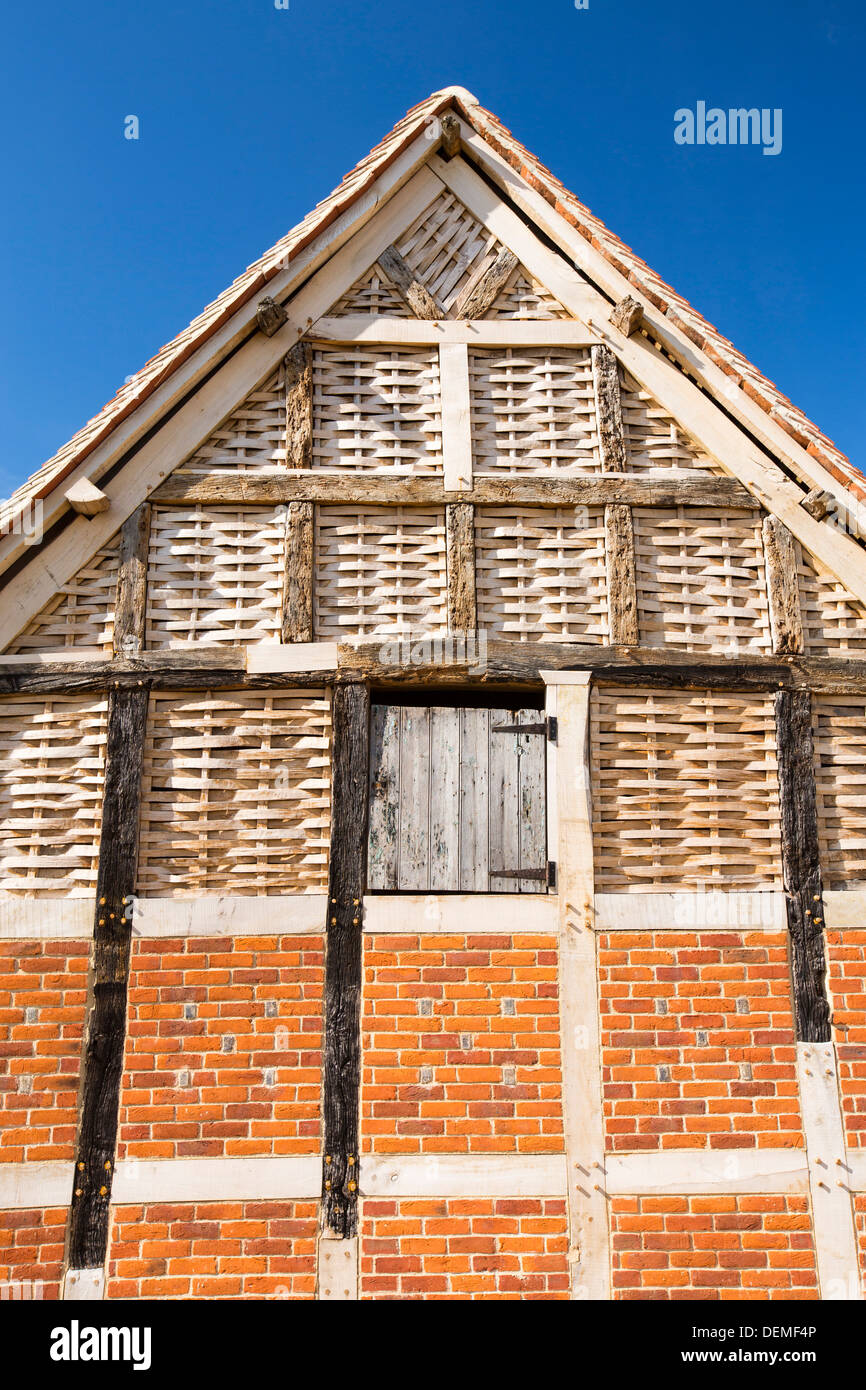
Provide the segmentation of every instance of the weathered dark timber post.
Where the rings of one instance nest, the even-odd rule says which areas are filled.
[[[805,1042],[825,1042],[831,1040],[830,1012],[825,983],[824,913],[819,848],[811,696],[807,690],[777,691],[775,701],[781,816],[782,862],[790,943],[794,1010],[798,1041]]]
[[[369,726],[370,702],[367,686],[351,682],[335,689],[333,708],[332,804],[325,973],[323,1079],[324,1152],[322,1205],[324,1233],[343,1238],[356,1235],[359,1168],[360,1011],[362,976],[362,929],[368,811]]]
[[[92,999],[86,1033],[74,1183],[69,1222],[68,1266],[75,1269],[101,1267],[106,1255],[110,1204],[118,1124],[119,1097],[124,1051],[131,934],[131,920],[127,899],[134,893],[138,852],[141,776],[149,694],[146,688],[115,689],[109,697],[107,755],[98,872],[92,972]]]

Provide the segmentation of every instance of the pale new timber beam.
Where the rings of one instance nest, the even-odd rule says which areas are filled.
[[[501,248],[492,264],[488,267],[474,285],[470,285],[459,297],[453,308],[453,318],[469,320],[480,319],[489,311],[515,271],[519,263],[517,257],[506,248]]]
[[[390,282],[397,290],[413,314],[423,320],[441,319],[445,317],[444,311],[429,291],[418,279],[395,246],[391,245],[379,256],[378,264]]]
[[[560,912],[559,960],[564,1122],[568,1181],[569,1249],[572,1299],[609,1299],[611,1295],[609,1222],[604,1179],[605,1144],[601,1089],[601,1048],[596,935],[594,929],[594,873],[589,751],[590,672],[578,672],[564,685],[549,677],[556,686],[556,818],[558,830],[557,889]]]
[[[453,631],[471,632],[477,628],[476,597],[475,548],[474,528],[475,524],[475,509],[471,503],[457,503],[446,506],[446,556],[448,584],[448,627]]]
[[[857,1237],[839,1087],[836,1048],[829,1041],[821,1043],[799,1042],[797,1046],[797,1067],[803,1128],[807,1152],[816,1263],[822,1301],[858,1301],[863,1298],[863,1281],[858,1262]]]
[[[442,344],[439,350],[444,485],[446,490],[456,492],[472,489],[473,475],[468,349],[465,344]]]
[[[149,543],[152,509],[149,503],[143,503],[125,522],[121,532],[119,563],[116,591],[113,648],[115,657],[134,658],[143,650],[145,642]]]
[[[156,429],[167,413],[185,404],[196,387],[211,375],[214,366],[257,331],[252,301],[248,299],[199,346],[125,416],[108,427],[109,431],[65,482],[69,485],[84,477],[96,483],[110,469],[122,465],[140,443]],[[347,193],[347,205],[336,209],[336,216],[290,259],[274,247],[267,289],[278,302],[303,289],[309,279],[382,213],[389,201],[421,173],[426,178],[424,167],[431,154],[427,128],[419,119],[417,135],[361,194]],[[46,532],[63,520],[68,508],[61,485],[44,498],[43,521]],[[27,553],[27,537],[12,533],[0,538],[0,569],[4,569]],[[123,509],[112,490],[112,502],[118,509],[119,520],[123,520],[143,498],[144,492]],[[374,262],[378,253],[375,249],[365,265],[359,267],[349,284]],[[390,240],[401,233],[409,223],[405,220],[394,227]],[[316,319],[330,307],[327,302],[310,315]],[[410,222],[424,209],[420,206]]]
[[[311,643],[313,639],[314,514],[313,502],[290,502],[288,508],[286,538],[286,565],[282,612],[282,643]]]
[[[639,641],[638,612],[632,515],[631,508],[624,505],[608,505],[605,509],[605,534],[610,644],[621,646],[636,646]]]
[[[838,492],[842,485],[785,430],[692,341],[685,329],[644,296],[641,300],[644,330],[712,392],[725,401],[725,408],[773,454],[801,478]],[[643,293],[596,247],[569,222],[470,125],[461,119],[461,141],[467,154],[522,214],[527,216],[600,291],[609,315],[611,305]]]
[[[359,474],[339,476],[313,471],[262,475],[215,470],[205,475],[176,473],[153,493],[154,502],[233,506],[278,505],[298,501],[430,506],[458,500],[479,504],[507,502],[539,506],[618,504],[667,508],[683,506],[731,508],[751,506],[750,492],[735,480],[702,474],[647,477],[631,473],[578,476],[497,478],[483,475],[472,478],[469,488],[453,489],[445,478],[417,478]],[[462,449],[468,448],[464,431]]]
[[[326,268],[303,285],[288,306],[289,322],[271,339],[255,331],[221,367],[202,382],[193,395],[179,403],[170,419],[164,419],[139,446],[133,458],[105,485],[113,510],[90,520],[78,517],[57,536],[44,544],[3,587],[0,608],[0,649],[4,648],[96,551],[110,540],[119,525],[186,458],[204,443],[226,416],[227,403],[241,401],[276,369],[290,347],[376,260],[379,254],[426,208],[441,189],[441,182],[423,168],[332,256]]]
[[[548,287],[565,307],[581,318],[607,342],[630,373],[721,467],[744,483],[759,504],[776,514],[802,543],[820,559],[855,596],[866,603],[866,551],[840,530],[815,521],[800,505],[803,493],[786,477],[779,465],[642,333],[627,338],[609,323],[610,301],[539,240],[461,158],[446,164],[433,156],[429,166],[500,241],[514,251],[528,272]],[[719,373],[728,413],[731,383]],[[815,471],[815,464],[801,449],[800,453]],[[771,424],[768,416],[764,416],[764,426]],[[819,469],[830,485],[833,481]]]
[[[774,516],[765,516],[762,526],[763,541],[766,564],[770,621],[774,652],[781,655],[800,654],[804,648],[804,638],[798,579],[798,566],[796,544],[787,527]]]
[[[107,511],[110,506],[110,500],[105,493],[86,478],[82,478],[67,489],[64,494],[66,500],[74,511],[80,515],[89,518]]]
[[[570,319],[527,320],[509,319],[449,319],[442,317],[431,320],[355,315],[343,317],[322,316],[309,328],[310,336],[325,343],[337,345],[359,342],[390,344],[439,344],[445,342],[458,342],[480,347],[525,346],[562,346],[587,347],[601,340],[581,321]]]

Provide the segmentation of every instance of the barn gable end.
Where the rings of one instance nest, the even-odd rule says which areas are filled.
[[[659,315],[657,292],[571,196],[546,197],[549,177],[463,89],[450,89],[412,113],[341,194],[276,248],[140,387],[22,489],[8,516],[42,493],[48,528],[40,546],[0,539],[0,946],[9,959],[36,950],[47,991],[62,950],[79,971],[61,1071],[81,1079],[77,1115],[62,1102],[63,1079],[39,1065],[41,1020],[21,1001],[19,1094],[41,1093],[54,1130],[9,1113],[0,1143],[0,1210],[68,1211],[66,1257],[39,1276],[71,1292],[83,1276],[109,1297],[860,1297],[866,1089],[862,1062],[866,793],[857,732],[866,711],[866,553],[859,534],[860,481],[777,399],[764,411],[745,371],[684,315]],[[646,1213],[665,1194],[707,1232],[732,1200],[759,1219],[754,1260],[730,1268],[694,1249],[645,1260]],[[222,1248],[217,1199],[238,1203],[251,1232],[287,1209],[263,1261],[192,1273],[199,1239]],[[163,1233],[165,1257],[144,1267],[137,1246],[167,1200],[184,1209]],[[104,492],[108,508],[86,518],[63,499],[80,476]],[[849,1190],[821,1186],[815,1145],[852,1173]],[[500,1233],[482,1267],[461,1254],[492,1220]]]

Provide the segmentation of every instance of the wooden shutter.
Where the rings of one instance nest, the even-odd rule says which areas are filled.
[[[547,888],[545,742],[543,713],[536,709],[497,709],[374,705],[372,711],[368,884],[371,891],[442,892],[544,892]]]

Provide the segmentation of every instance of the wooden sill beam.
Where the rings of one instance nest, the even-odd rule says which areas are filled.
[[[152,495],[152,502],[235,506],[288,504],[297,501],[354,505],[444,505],[450,502],[551,506],[569,505],[694,506],[717,508],[754,508],[754,501],[746,488],[731,478],[703,474],[674,473],[649,476],[620,473],[550,477],[497,477],[474,475],[470,489],[446,491],[443,479],[410,477],[392,474],[368,475],[310,470],[303,474],[293,471],[256,475],[215,470],[206,474],[173,473]]]
[[[708,688],[754,691],[807,690],[829,694],[866,694],[866,662],[839,658],[774,657],[745,653],[735,657],[668,648],[486,640],[485,633],[467,647],[460,647],[460,633],[424,639],[429,661],[413,636],[411,661],[397,637],[386,635],[365,643],[339,645],[333,667],[317,661],[307,670],[247,670],[246,648],[216,646],[143,653],[136,660],[88,660],[0,664],[0,694],[79,694],[96,690],[143,687],[164,691],[192,691],[224,688],[275,689],[313,687],[362,679],[409,685],[540,684],[543,669],[591,670],[599,682],[661,687]]]

